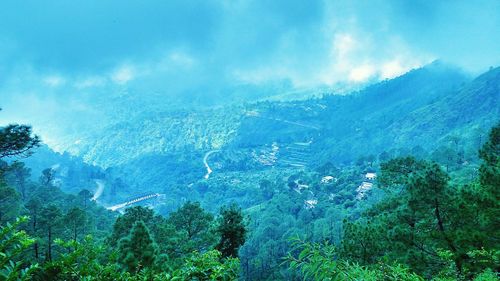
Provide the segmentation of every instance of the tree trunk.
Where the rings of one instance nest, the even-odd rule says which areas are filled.
[[[77,249],[77,243],[76,245],[77,239],[77,225],[78,224],[74,223],[74,234],[73,239],[75,243],[75,252]]]
[[[449,249],[451,250],[454,255],[454,260],[458,273],[462,273],[462,259],[461,257],[457,255],[457,249],[453,243],[453,242],[446,234],[444,226],[443,220],[440,213],[439,203],[437,199],[435,199],[435,215],[437,220],[438,228],[440,232],[445,240],[447,244]]]
[[[52,238],[51,240],[52,236],[51,228],[49,225],[48,232],[48,255],[47,257],[48,261],[52,261]]]
[[[36,242],[35,241],[34,245],[35,259],[38,259],[39,258],[39,254],[38,243]]]
[[[36,233],[37,219],[36,213],[35,211],[33,218],[32,231],[33,229],[33,235],[37,234]],[[34,246],[35,258],[38,259],[39,255],[38,243],[35,240]]]
[[[21,193],[23,202],[26,198],[26,190],[24,182],[23,181],[20,185]]]

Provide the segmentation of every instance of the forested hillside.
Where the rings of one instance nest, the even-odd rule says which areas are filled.
[[[6,125],[0,128],[0,252],[0,280],[391,280],[498,280],[499,261],[500,173],[500,68],[494,68],[475,78],[441,62],[434,63],[347,95],[324,92],[322,97],[292,101],[264,101],[204,109],[166,110],[157,104],[149,110],[136,108],[129,116],[117,111],[115,117],[104,121],[99,130],[82,132],[80,141],[67,144],[68,153],[55,153],[35,136],[28,125]]]

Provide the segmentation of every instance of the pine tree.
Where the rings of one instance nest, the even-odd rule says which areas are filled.
[[[500,194],[500,190],[498,188],[500,185],[500,123],[491,130],[488,142],[484,144],[483,148],[480,150],[479,154],[483,161],[483,163],[480,168],[480,182],[484,189],[492,195],[496,197],[497,202]]]
[[[244,219],[240,208],[233,204],[229,207],[223,207],[221,210],[221,215],[219,219],[218,231],[220,235],[220,240],[217,246],[217,250],[221,252],[223,257],[238,257],[238,251],[240,247],[244,244],[246,237],[246,227],[244,223]]]
[[[39,219],[41,227],[47,235],[47,248],[46,257],[45,257],[47,261],[52,261],[53,255],[52,247],[55,235],[62,226],[62,213],[60,209],[56,206],[51,204],[41,210],[40,215],[40,219]]]
[[[5,185],[0,181],[0,225],[2,225],[9,221],[13,221],[21,213],[22,209],[22,199],[19,193],[14,189],[10,187]]]
[[[32,134],[31,127],[24,125],[11,124],[4,127],[0,128],[0,159],[7,157],[26,157],[32,154],[32,149],[40,145],[40,140],[38,136]]]
[[[66,214],[63,220],[67,223],[67,227],[69,227],[71,232],[72,238],[74,242],[77,242],[78,236],[79,233],[83,231],[83,228],[85,224],[86,218],[86,212],[80,208],[78,207],[72,207]]]
[[[134,225],[127,237],[120,240],[120,244],[119,248],[121,261],[129,272],[137,272],[144,268],[151,267],[154,263],[157,253],[157,247],[150,234],[149,230],[143,221],[137,221]]]

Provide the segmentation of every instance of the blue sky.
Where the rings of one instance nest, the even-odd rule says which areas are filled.
[[[0,3],[0,105],[5,109],[0,115],[2,123],[13,121],[37,123],[31,116],[37,115],[37,120],[51,121],[55,115],[89,110],[91,98],[123,91],[132,91],[140,96],[152,92],[161,93],[168,97],[184,96],[194,92],[204,92],[207,97],[221,89],[241,85],[264,86],[274,83],[283,83],[299,88],[311,88],[339,83],[363,83],[397,76],[411,69],[439,59],[455,64],[476,74],[500,63],[500,0],[459,1],[387,0],[354,1],[342,0],[306,0],[250,1],[246,0],[196,1],[179,0],[171,1],[106,0],[67,1],[61,0],[29,1],[5,0]]]

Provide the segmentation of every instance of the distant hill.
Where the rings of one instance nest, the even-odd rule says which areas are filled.
[[[116,120],[108,124],[102,123],[103,130],[89,131],[75,143],[67,144],[66,149],[89,163],[107,169],[108,181],[122,180],[128,188],[122,192],[123,197],[137,189],[164,190],[173,185],[187,186],[202,181],[206,171],[202,160],[207,151],[218,150],[208,159],[216,173],[232,172],[251,173],[277,168],[291,171],[318,167],[328,162],[337,165],[356,161],[361,157],[380,158],[407,154],[432,153],[442,148],[451,146],[460,155],[460,162],[474,161],[478,147],[491,127],[500,120],[500,68],[494,68],[474,79],[457,68],[438,61],[424,67],[411,71],[399,77],[372,85],[360,91],[345,95],[324,93],[323,97],[294,101],[266,101],[198,110],[162,110],[161,104],[151,108],[135,108],[134,113],[127,116],[123,101],[117,108]]]

